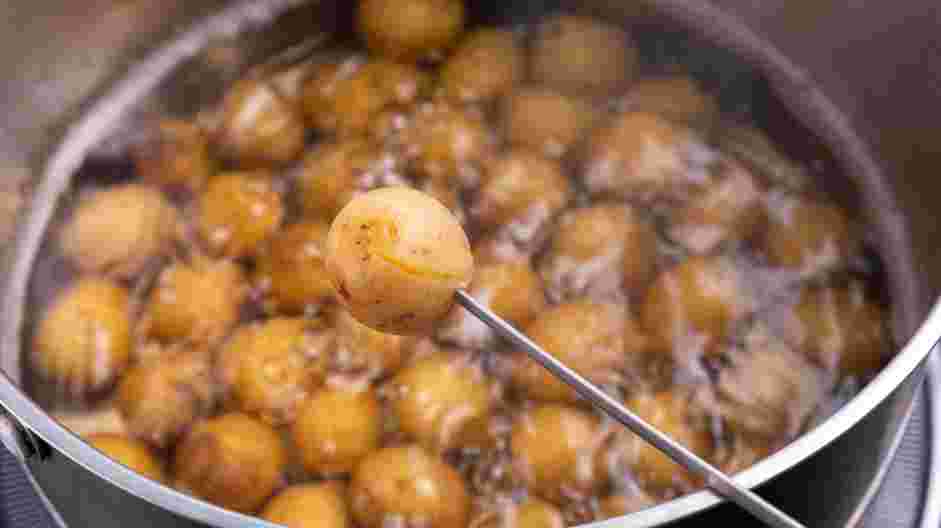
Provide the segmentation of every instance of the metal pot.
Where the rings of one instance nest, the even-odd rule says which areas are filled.
[[[349,26],[349,2],[285,0],[192,3],[171,1],[67,3],[35,0],[26,5],[0,7],[0,17],[10,25],[0,62],[14,75],[2,82],[0,105],[7,119],[0,129],[0,155],[6,155],[10,172],[18,170],[30,197],[5,274],[0,332],[0,361],[7,376],[0,378],[0,403],[10,414],[0,438],[20,458],[53,509],[75,526],[196,526],[239,527],[272,525],[196,500],[138,476],[95,451],[59,425],[20,390],[21,333],[27,321],[27,286],[43,233],[71,176],[88,154],[119,146],[123,131],[142,110],[181,111],[216,99],[219,85],[264,58],[289,49],[318,28],[326,31]],[[661,22],[686,30],[702,55],[690,55],[706,76],[753,102],[782,141],[799,151],[822,141],[833,155],[826,163],[835,171],[850,175],[860,208],[868,212],[887,261],[900,341],[898,354],[873,382],[839,412],[779,452],[736,477],[812,526],[851,526],[857,523],[895,448],[923,374],[924,361],[941,334],[941,306],[929,307],[941,279],[935,268],[940,256],[934,251],[935,216],[919,202],[936,187],[934,171],[917,170],[931,155],[906,149],[906,140],[920,146],[921,137],[896,135],[905,117],[930,124],[930,113],[879,99],[878,64],[855,60],[856,49],[841,48],[822,20],[843,21],[851,7],[836,2],[819,9],[788,2],[769,10],[733,0],[723,1],[796,55],[857,120],[870,119],[860,131],[890,164],[875,163],[865,143],[807,74],[736,19],[707,3],[689,0],[652,1]],[[602,525],[654,526],[674,522],[737,522],[749,519],[705,490]],[[475,2],[476,15],[484,18],[525,19],[566,3],[534,0],[509,4]],[[867,22],[876,26],[902,8],[872,6],[859,21],[842,27],[850,35],[864,35]],[[578,6],[614,20],[634,11],[635,3],[583,2]],[[900,86],[895,92],[910,102],[919,92]],[[873,129],[896,126],[876,138]],[[829,45],[834,53],[821,55],[818,48]]]

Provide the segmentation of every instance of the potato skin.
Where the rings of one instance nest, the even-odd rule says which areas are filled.
[[[244,330],[243,339],[238,336],[231,345],[245,347],[244,352],[238,353],[238,368],[232,393],[245,412],[256,414],[267,423],[277,426],[292,422],[295,418],[300,405],[324,380],[328,359],[316,336],[308,334],[309,324],[307,320],[300,318],[275,318],[254,324]]]
[[[335,355],[331,367],[339,372],[363,374],[369,379],[384,378],[398,370],[407,359],[412,340],[404,336],[378,331],[361,323],[347,310],[340,309],[332,316],[336,333]]]
[[[253,513],[258,510],[281,483],[287,462],[287,453],[277,432],[263,423],[242,413],[229,413],[207,420],[196,425],[181,442],[176,449],[173,468],[177,487],[195,496],[240,513]]]
[[[234,160],[244,169],[262,168],[281,165],[293,160],[303,151],[305,135],[303,117],[299,109],[281,95],[268,82],[252,79],[236,81],[222,102],[222,120],[216,135],[216,142],[224,157]]]
[[[369,192],[355,199],[337,216],[328,235],[326,249],[326,264],[340,301],[359,321],[379,331],[402,334],[428,333],[453,305],[455,291],[469,285],[473,272],[473,258],[466,235],[456,218],[439,202],[421,192],[401,187],[390,187]]]
[[[351,506],[356,521],[365,528],[380,528],[389,516],[399,516],[404,519],[406,527],[418,522],[429,528],[447,528],[465,526],[469,517],[470,497],[460,474],[438,457],[415,445],[405,445],[397,447],[387,447],[375,452],[363,460],[355,470],[351,484]]]
[[[397,374],[392,381],[392,406],[402,430],[428,449],[438,451],[461,446],[465,441],[470,428],[486,423],[491,409],[490,388],[483,372],[465,358],[453,357],[440,353],[413,362]]]
[[[620,308],[613,305],[582,300],[577,300],[556,306],[541,314],[525,328],[527,335],[551,354],[567,365],[590,379],[598,380],[619,366],[626,364],[625,343],[625,326],[628,322],[627,316]],[[542,401],[557,402],[578,402],[578,396],[574,391],[547,371],[540,365],[521,352],[512,355],[512,367],[510,377],[515,387],[528,397]]]
[[[598,119],[598,113],[587,100],[540,86],[524,86],[505,97],[502,106],[504,125],[508,139],[512,144],[532,149],[549,157],[561,157],[577,144]]]
[[[193,191],[200,189],[213,172],[216,163],[210,158],[209,139],[203,130],[195,124],[187,121],[175,119],[164,119],[158,123],[156,136],[134,150],[135,166],[143,181],[166,188]]]
[[[664,391],[653,395],[647,394],[638,395],[627,403],[628,408],[644,420],[680,443],[701,457],[711,457],[713,443],[709,431],[693,426],[688,409],[691,405],[680,394],[670,391]],[[626,464],[645,487],[654,490],[661,490],[676,486],[682,487],[695,484],[698,477],[687,472],[667,456],[628,431],[621,431],[610,447],[614,465]]]
[[[126,184],[98,191],[86,199],[82,200],[69,221],[59,234],[59,245],[66,257],[80,270],[87,273],[108,274],[121,278],[131,278],[140,272],[154,258],[168,253],[176,236],[179,219],[177,211],[158,190],[142,184]]]
[[[264,290],[271,309],[287,313],[299,314],[332,301],[333,289],[327,275],[324,259],[323,250],[329,226],[326,222],[317,220],[299,222],[287,227],[276,235],[256,259],[255,281]]]
[[[854,250],[858,242],[855,237],[854,228],[845,214],[837,207],[810,198],[775,196],[773,205],[768,209],[769,221],[762,244],[770,263],[777,266],[797,268],[804,272],[811,273],[830,268],[842,263],[846,256]]]
[[[557,503],[564,495],[564,490],[581,492],[590,494],[598,490],[604,482],[606,476],[599,458],[602,437],[598,420],[592,414],[564,405],[548,404],[535,407],[521,415],[513,426],[510,443],[511,450],[529,488],[547,500]]]
[[[166,482],[166,476],[163,464],[157,456],[145,445],[129,437],[123,435],[106,433],[92,434],[86,439],[90,445],[111,458],[143,476],[162,483]]]
[[[444,93],[455,100],[462,102],[478,102],[492,99],[509,90],[523,76],[525,67],[525,57],[516,37],[510,30],[488,29],[479,29],[468,35],[441,69],[441,81]]]
[[[126,289],[107,279],[87,278],[78,281],[59,294],[40,322],[34,338],[32,364],[41,376],[60,385],[68,394],[81,396],[110,386],[124,370],[129,362],[131,353],[131,325],[129,295]]]
[[[465,21],[465,10],[462,0],[364,0],[359,3],[357,15],[357,28],[369,48],[377,54],[401,61],[407,61],[433,57],[448,49],[456,40],[463,29]]]
[[[721,256],[692,256],[679,265],[660,273],[646,292],[640,307],[640,320],[642,328],[650,335],[655,349],[682,363],[700,356],[715,353],[716,349],[709,345],[727,336],[735,322],[752,308],[753,301],[741,272],[729,258]]]
[[[213,254],[232,258],[236,258],[254,255],[264,242],[278,230],[285,214],[283,201],[268,179],[267,173],[262,171],[249,172],[233,172],[220,174],[211,180],[199,199],[197,229],[202,239]]]
[[[365,60],[361,58],[353,58],[342,62],[318,65],[303,87],[302,98],[303,106],[308,118],[319,130],[345,138],[363,135],[374,125],[374,121],[383,110],[392,105],[410,105],[421,95],[427,91],[430,84],[429,76],[412,65],[383,60]]]
[[[116,395],[116,404],[131,433],[152,445],[161,448],[168,447],[195,422],[209,414],[215,401],[214,383],[209,354],[203,350],[179,348],[162,350],[159,357],[135,365],[124,377],[118,387]]]
[[[591,18],[573,15],[558,15],[545,20],[536,29],[530,60],[530,73],[535,80],[560,89],[577,93],[589,93],[597,95],[609,95],[621,88],[636,75],[639,59],[638,51],[627,34],[619,28]]]
[[[382,408],[372,390],[356,391],[340,389],[325,388],[316,392],[300,406],[297,419],[291,427],[291,434],[305,469],[313,475],[338,475],[350,473],[363,458],[379,448],[382,434]]]
[[[238,320],[240,306],[247,296],[247,284],[240,267],[231,261],[216,261],[196,257],[190,264],[182,263],[171,264],[161,272],[151,293],[145,311],[145,332],[148,336],[164,342],[184,341],[200,344],[211,344],[221,339]]]
[[[321,483],[299,484],[286,488],[270,500],[259,516],[267,521],[293,528],[351,528],[352,521],[342,484],[335,482],[325,482]]]

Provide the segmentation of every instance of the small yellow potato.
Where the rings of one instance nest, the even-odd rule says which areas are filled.
[[[640,308],[640,321],[642,327],[654,341],[654,346],[661,352],[682,363],[717,350],[707,345],[728,335],[734,323],[751,309],[753,302],[741,272],[727,256],[695,256],[688,259],[677,266],[661,273],[647,291]]]
[[[358,465],[353,475],[350,492],[353,515],[358,524],[364,528],[380,528],[393,519],[402,520],[407,527],[419,524],[428,528],[449,528],[465,526],[469,518],[471,499],[465,484],[459,473],[440,458],[415,445],[405,445],[397,447],[386,447],[369,455]]]
[[[430,78],[414,66],[383,60],[365,60],[355,57],[339,63],[320,64],[303,86],[302,101],[306,115],[316,128],[322,131],[336,134],[344,137],[361,135],[371,128],[382,111],[392,105],[409,105],[429,89]]]
[[[468,108],[437,100],[432,102],[420,104],[414,113],[411,124],[404,131],[402,142],[407,156],[415,158],[415,169],[426,177],[435,178],[465,188],[472,188],[479,184],[482,168],[492,154],[493,140],[488,125],[480,114]]]
[[[454,44],[462,32],[465,22],[465,9],[462,0],[362,0],[359,4],[356,21],[358,30],[371,51],[383,56],[400,61],[433,58],[440,55]]]
[[[473,272],[473,259],[467,237],[458,221],[440,202],[418,191],[402,187],[389,187],[368,192],[356,198],[342,210],[335,220],[328,235],[326,247],[326,264],[340,301],[358,321],[379,331],[403,334],[428,333],[453,305],[455,290],[469,286]]]
[[[470,429],[481,426],[488,420],[491,406],[490,387],[485,375],[477,364],[471,363],[468,357],[437,354],[416,361],[400,371],[392,381],[392,407],[401,429],[425,447],[432,450],[444,450],[463,445]]]
[[[709,165],[717,155],[701,142],[692,130],[682,125],[673,123],[653,113],[629,111],[618,116],[608,125],[595,129],[588,141],[583,168],[584,184],[593,195],[608,195],[648,202],[657,201],[682,202],[692,193],[705,187],[709,182]]]
[[[256,260],[255,281],[260,285],[273,309],[284,312],[297,314],[304,313],[331,301],[333,296],[333,289],[326,270],[323,251],[329,227],[326,222],[319,220],[310,220],[296,223],[277,233]]]
[[[383,378],[395,372],[407,358],[412,339],[404,336],[381,332],[367,326],[357,320],[349,311],[341,309],[334,316],[336,340],[334,356],[331,367],[341,372],[365,374],[368,379]]]
[[[603,437],[598,420],[587,412],[563,405],[546,404],[527,411],[518,418],[512,429],[510,445],[515,462],[520,466],[524,480],[530,489],[549,501],[556,502],[563,498],[566,491],[576,491],[590,493],[598,491],[605,481],[606,473],[599,458]]]
[[[173,189],[198,190],[213,173],[214,163],[210,156],[209,141],[204,131],[195,124],[184,120],[164,119],[158,123],[156,136],[134,150],[134,160],[137,171],[145,182]]]
[[[38,325],[32,356],[32,364],[43,378],[53,382],[69,395],[82,395],[101,390],[111,385],[127,367],[131,353],[131,321],[128,291],[107,279],[87,278],[81,279],[59,294]]]
[[[282,165],[295,159],[304,150],[305,130],[302,112],[283,96],[268,82],[247,78],[234,84],[223,101],[221,121],[216,140],[220,150],[225,157],[234,160],[242,167],[248,169]]]
[[[360,391],[326,388],[315,393],[300,406],[297,419],[291,427],[292,437],[306,471],[315,475],[337,475],[350,473],[361,459],[380,447],[382,428],[382,410],[379,402],[371,389]]]
[[[619,306],[582,300],[578,300],[555,306],[542,314],[525,327],[526,334],[548,352],[573,369],[596,382],[602,380],[618,367],[626,364],[627,358],[625,351],[625,325],[633,323]],[[531,398],[543,401],[578,401],[578,396],[574,391],[547,371],[540,365],[522,353],[513,353],[512,358],[511,379],[515,387]]]
[[[248,287],[240,267],[231,261],[216,261],[198,257],[189,264],[177,262],[165,268],[158,277],[145,309],[145,331],[148,336],[164,342],[183,341],[205,344],[214,343],[225,336],[238,319],[240,307],[247,295]]]
[[[300,204],[306,214],[313,217],[321,218],[328,222],[333,220],[337,213],[356,196],[374,188],[394,184],[404,184],[405,180],[401,174],[394,157],[376,146],[360,138],[350,138],[321,144],[316,147],[304,158],[297,180]]]
[[[695,80],[687,76],[676,75],[674,76],[654,77],[640,80],[628,91],[625,97],[626,106],[632,110],[654,113],[671,120],[706,131],[712,128],[719,114],[718,104],[715,98],[703,92]]]
[[[867,299],[860,284],[854,283],[846,287],[831,287],[807,289],[803,292],[795,310],[799,324],[795,342],[798,347],[806,352],[811,360],[829,370],[838,370],[841,374],[865,377],[875,372],[883,365],[890,342],[883,311],[878,305]]]
[[[712,454],[713,443],[710,431],[702,425],[693,423],[689,411],[690,403],[681,394],[670,391],[664,391],[653,395],[647,394],[640,394],[627,402],[627,406],[643,420],[680,443],[701,457],[708,457]],[[607,455],[615,467],[623,463],[632,470],[635,476],[643,486],[652,490],[662,490],[677,486],[687,486],[695,483],[697,477],[689,473],[667,456],[631,432],[620,430],[609,448],[611,452]]]
[[[508,91],[523,77],[525,66],[525,56],[516,36],[509,30],[487,28],[477,30],[466,37],[443,66],[441,72],[441,81],[444,92],[447,96],[461,102],[478,102],[492,99]]]
[[[161,355],[153,360],[140,363],[131,368],[121,381],[116,392],[116,404],[132,435],[160,448],[168,447],[196,421],[206,416],[211,410],[215,400],[214,382],[209,354],[201,350],[173,348],[161,351]]]
[[[308,330],[317,330],[317,321],[312,322],[301,318],[274,318],[240,328],[225,345],[220,354],[237,362],[232,388],[233,395],[245,412],[255,414],[274,426],[293,422],[300,405],[324,381],[328,357],[317,336]]]
[[[143,476],[162,483],[166,481],[165,470],[161,461],[147,446],[132,438],[116,434],[95,434],[87,437],[87,442],[93,447],[111,458]]]
[[[857,248],[858,242],[849,219],[840,208],[811,199],[789,196],[780,196],[768,206],[769,222],[762,244],[770,263],[778,266],[797,268],[804,272],[810,273],[831,268],[843,262],[846,257]]]
[[[580,141],[597,120],[598,113],[587,100],[576,96],[565,94],[540,86],[525,86],[506,96],[503,103],[503,116],[507,137],[512,144],[529,148],[549,157],[561,157]]]
[[[640,56],[630,37],[621,29],[596,19],[573,15],[560,15],[551,17],[540,23],[535,32],[530,61],[531,75],[536,80],[557,88],[577,93],[585,92],[598,95],[611,95],[636,76]]]
[[[593,298],[613,298],[623,286],[630,294],[642,291],[651,279],[656,266],[657,252],[656,234],[652,226],[640,216],[636,210],[626,205],[606,203],[599,204],[568,211],[561,216],[540,267],[550,297],[555,300],[570,299],[588,295]]]
[[[91,273],[110,274],[120,278],[133,278],[155,257],[167,254],[172,247],[178,226],[178,213],[158,190],[141,184],[126,184],[98,191],[80,202],[69,221],[59,234],[59,245],[64,255],[81,271]]]
[[[179,489],[220,506],[242,513],[255,513],[283,482],[288,456],[281,438],[274,429],[244,414],[230,413],[207,420],[196,425],[180,443],[175,451],[174,464],[175,483]]]
[[[342,484],[335,482],[324,482],[312,484],[299,484],[286,488],[270,500],[259,516],[264,520],[291,528],[352,528],[353,524]]]
[[[232,258],[236,258],[254,255],[262,244],[278,230],[285,214],[283,201],[279,193],[275,190],[263,171],[223,173],[213,178],[199,198],[198,207],[197,229],[202,239],[213,254]]]

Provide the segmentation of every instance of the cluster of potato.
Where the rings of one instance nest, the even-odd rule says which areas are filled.
[[[40,315],[31,358],[35,372],[77,398],[116,408],[121,431],[89,432],[89,443],[137,472],[222,506],[296,528],[400,525],[433,528],[476,526],[550,527],[630,513],[701,485],[662,454],[605,420],[538,365],[498,342],[489,329],[451,303],[452,291],[461,286],[576,370],[622,397],[637,414],[728,471],[739,471],[795,436],[838,378],[870,376],[882,363],[888,335],[881,306],[867,295],[865,280],[843,274],[861,249],[856,226],[845,211],[818,195],[794,190],[761,166],[719,147],[728,128],[713,97],[684,75],[647,75],[629,32],[579,14],[550,16],[524,34],[505,28],[468,28],[461,0],[360,0],[357,24],[369,52],[306,66],[295,91],[261,77],[238,81],[225,97],[212,130],[181,120],[165,120],[155,130],[156,138],[134,151],[139,181],[99,189],[81,198],[58,233],[58,249],[77,274]],[[343,208],[364,191],[390,186],[365,205]],[[335,266],[324,257],[330,250],[345,255]]]

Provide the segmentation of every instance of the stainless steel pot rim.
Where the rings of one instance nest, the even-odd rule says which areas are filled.
[[[95,142],[115,126],[132,104],[149,91],[183,59],[197,54],[212,37],[236,35],[256,24],[263,24],[304,0],[242,0],[198,24],[171,45],[162,49],[117,84],[109,96],[91,107],[86,119],[67,132],[48,164],[42,167],[44,177],[36,194],[44,199],[34,204],[23,227],[14,270],[5,278],[8,293],[3,305],[4,320],[0,344],[3,354],[19,356],[24,306],[28,282],[43,233],[53,215],[58,197],[67,189],[70,178]],[[69,459],[109,482],[153,504],[194,520],[223,528],[276,527],[272,524],[218,507],[144,478],[101,454],[53,420],[4,374],[0,380],[0,402],[17,420]],[[805,74],[734,18],[705,3],[692,5],[686,0],[660,0],[657,6],[681,22],[699,21],[694,26],[709,38],[767,66],[766,73],[788,104],[827,117],[814,125],[826,139],[838,142],[863,164],[855,170],[878,171],[865,149],[830,102],[810,83]],[[941,302],[937,302],[914,334],[885,369],[852,400],[829,419],[772,456],[736,476],[735,480],[746,487],[755,487],[771,479],[819,451],[866,416],[922,364],[941,334]],[[675,520],[715,506],[723,500],[709,491],[701,491],[628,516],[591,524],[598,528],[625,526],[648,527]],[[915,296],[921,294],[911,284],[902,284],[901,294]],[[798,101],[786,94],[799,94]]]

